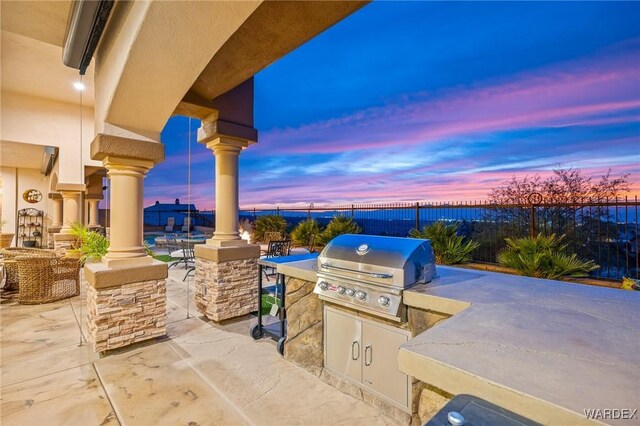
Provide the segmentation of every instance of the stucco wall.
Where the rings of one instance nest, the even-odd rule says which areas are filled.
[[[58,178],[58,182],[69,183],[84,183],[81,175],[79,142],[80,134],[80,107],[72,104],[60,102],[3,91],[1,95],[2,101],[1,119],[2,123],[2,140],[16,142],[43,145],[56,146],[60,148]],[[82,112],[82,130],[83,138],[82,157],[84,165],[92,165],[99,166],[102,164],[90,159],[89,147],[94,135],[93,107],[83,107]]]
[[[2,232],[15,233],[17,211],[26,208],[33,208],[45,211],[45,215],[51,210],[49,205],[51,201],[47,198],[48,190],[47,192],[49,178],[42,175],[38,169],[19,169],[7,167],[1,167],[2,183],[2,219],[7,221],[2,228]],[[22,194],[29,189],[37,189],[42,193],[43,197],[40,202],[32,204],[24,201]],[[46,244],[46,233],[43,233],[43,244]],[[16,237],[14,235],[14,239],[13,246]]]

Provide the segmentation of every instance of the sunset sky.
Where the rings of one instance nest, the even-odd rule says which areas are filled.
[[[640,194],[640,3],[553,2],[519,3],[374,2],[259,73],[255,79],[255,126],[259,132],[259,143],[244,151],[240,158],[240,203],[242,207],[408,201],[481,200],[494,186],[514,175],[549,174],[554,167],[581,168],[587,176],[601,174],[611,167],[614,174],[631,173],[634,194]],[[186,203],[189,118],[173,117],[162,134],[168,159],[150,172],[145,182],[145,206],[157,201],[172,202],[177,197]],[[214,159],[211,152],[194,141],[199,121],[191,120],[192,174],[191,199],[200,210],[214,208]]]

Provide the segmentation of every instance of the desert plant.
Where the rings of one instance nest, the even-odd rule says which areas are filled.
[[[251,240],[255,242],[264,242],[265,232],[279,232],[284,235],[287,227],[287,222],[283,217],[276,215],[264,215],[257,218],[253,224],[252,235]]]
[[[315,219],[307,219],[297,224],[295,228],[291,233],[291,237],[294,243],[299,246],[308,246],[310,243],[310,239],[313,234],[318,238],[322,232],[318,223]]]
[[[589,272],[600,267],[592,261],[580,259],[576,254],[565,254],[566,246],[563,242],[565,235],[558,237],[554,234],[547,236],[539,233],[536,237],[514,238],[505,238],[507,245],[498,255],[498,261],[501,265],[513,268],[519,271],[522,275],[541,278],[554,279],[565,277],[582,277],[587,276]]]
[[[71,234],[77,239],[76,247],[71,249],[67,252],[67,256],[70,257],[79,258],[81,263],[98,261],[106,254],[109,247],[109,242],[105,236],[97,232],[88,230],[86,227],[78,223],[71,224]]]
[[[358,234],[362,232],[362,228],[351,218],[344,216],[334,216],[322,233],[320,235],[319,242],[321,245],[325,245],[334,238],[343,234]]]
[[[475,249],[479,247],[479,243],[458,234],[459,223],[448,225],[443,222],[436,222],[430,225],[424,226],[422,230],[412,229],[408,234],[414,238],[430,239],[437,262],[443,264],[457,264],[469,262],[471,259],[471,254]]]

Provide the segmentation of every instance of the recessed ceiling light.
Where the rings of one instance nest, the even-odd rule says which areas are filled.
[[[83,83],[79,82],[74,82],[73,85],[74,88],[79,91],[83,91],[85,89],[85,85]]]

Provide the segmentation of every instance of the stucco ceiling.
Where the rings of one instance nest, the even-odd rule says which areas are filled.
[[[0,144],[0,163],[3,167],[32,168],[40,169],[42,162],[44,150],[44,146],[31,144],[3,141]]]
[[[2,0],[0,5],[1,9],[1,18],[2,30],[20,34],[33,39],[60,47],[63,46],[72,1],[46,1]]]
[[[2,90],[26,94],[32,96],[64,102],[79,104],[80,100],[78,91],[74,89],[73,83],[80,80],[79,71],[65,66],[62,62],[62,48],[19,34],[2,30],[1,52]],[[82,79],[86,88],[82,95],[82,101],[84,106],[93,106],[94,100],[94,84],[93,80],[94,68],[93,62]]]

